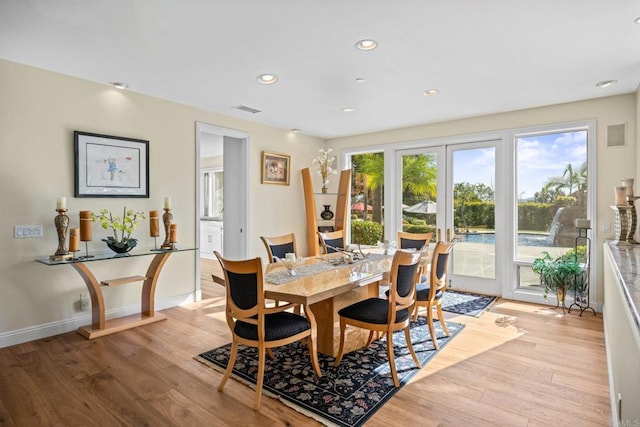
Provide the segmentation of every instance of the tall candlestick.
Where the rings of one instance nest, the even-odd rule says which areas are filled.
[[[58,239],[58,247],[54,255],[50,256],[51,259],[60,260],[71,258],[71,256],[65,246],[66,244],[66,234],[68,229],[69,223],[69,218],[66,214],[67,209],[57,209],[58,215],[54,219],[54,223],[56,228]]]
[[[624,186],[616,186],[615,188],[614,186],[615,194],[615,205],[618,206],[622,206],[627,205],[626,196],[626,187]]]
[[[152,210],[149,212],[150,226],[150,236],[153,237],[158,237],[159,235],[159,211],[157,210]]]
[[[85,242],[92,240],[92,211],[80,211],[79,215],[80,219],[80,240]]]
[[[634,196],[634,187],[633,189],[634,183],[634,179],[632,178],[626,178],[621,181],[622,186],[626,187],[626,196]]]
[[[171,210],[171,198],[167,196],[167,197],[164,198],[164,209],[167,210]]]
[[[177,224],[173,223],[175,224],[171,224],[170,229],[170,235],[169,242],[172,243],[177,243]]]
[[[173,216],[169,208],[164,208],[165,212],[162,216],[165,230],[165,239],[162,245],[161,244],[161,249],[172,249],[173,245],[170,242],[170,227],[172,222]]]
[[[78,228],[71,228],[70,230],[69,241],[69,251],[71,252],[75,252],[79,251],[80,233],[80,229]]]

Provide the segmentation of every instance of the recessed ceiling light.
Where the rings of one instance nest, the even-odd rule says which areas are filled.
[[[596,83],[596,85],[597,87],[602,88],[606,88],[613,85],[617,83],[617,80],[606,80]]]
[[[355,110],[354,108],[350,107],[342,107],[341,111],[347,113],[354,112]]]
[[[430,90],[426,90],[422,93],[426,96],[434,96],[439,94],[441,92],[437,89],[428,89]]]
[[[639,17],[635,19],[634,18],[634,22],[637,24],[640,24],[640,17]]]
[[[123,90],[128,88],[128,86],[126,83],[122,82],[110,82],[111,85],[119,89]]]
[[[256,79],[260,84],[268,85],[273,84],[278,80],[278,76],[274,74],[269,73],[265,73],[258,76]]]
[[[290,133],[296,134],[300,133],[300,129],[294,128],[290,130],[292,132]]]
[[[375,49],[377,46],[377,42],[374,40],[368,39],[365,39],[358,41],[355,45],[356,48],[363,51],[367,51]]]
[[[365,79],[361,77],[359,77],[354,80],[358,83],[364,83],[365,81]]]

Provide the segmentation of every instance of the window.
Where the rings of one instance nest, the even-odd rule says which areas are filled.
[[[532,134],[517,135],[515,139],[516,149],[516,198],[517,208],[516,213],[517,223],[516,262],[519,266],[519,287],[539,287],[539,277],[532,272],[529,266],[532,261],[546,251],[554,258],[574,247],[578,231],[574,226],[576,218],[587,218],[588,208],[588,192],[587,129],[572,129],[572,130]]]
[[[373,152],[372,153],[356,154],[349,156],[352,169],[350,211],[351,225],[351,243],[369,245],[374,245],[379,241],[383,241],[384,231],[384,152]]]
[[[202,190],[201,211],[201,217],[221,220],[223,216],[223,170],[218,168],[201,169]]]

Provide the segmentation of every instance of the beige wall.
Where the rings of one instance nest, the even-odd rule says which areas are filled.
[[[636,150],[636,129],[638,101],[636,94],[629,94],[523,110],[453,121],[330,140],[327,145],[338,152],[343,148],[377,146],[408,141],[426,140],[459,135],[469,135],[504,130],[595,119],[596,123],[596,149],[597,177],[596,198],[597,240],[593,245],[597,258],[597,302],[602,302],[602,257],[601,250],[603,241],[614,237],[614,233],[602,233],[602,223],[610,223],[613,231],[614,212],[609,207],[613,202],[613,187],[619,184],[622,178],[635,176],[640,179],[636,174],[636,164],[640,164],[636,159],[639,155]],[[606,148],[606,133],[608,125],[627,123],[627,142],[624,148]],[[640,193],[640,187],[636,186],[636,191]]]
[[[202,122],[243,131],[250,135],[250,224],[249,256],[265,256],[258,235],[272,235],[294,231],[303,245],[305,233],[303,197],[299,170],[308,165],[323,144],[322,140],[170,102],[14,63],[0,60],[0,194],[2,199],[0,221],[0,347],[28,337],[49,335],[89,323],[86,312],[77,312],[73,304],[86,289],[79,275],[69,266],[47,266],[34,262],[35,257],[45,257],[55,252],[57,240],[53,224],[56,197],[66,196],[72,226],[78,226],[78,211],[104,208],[120,212],[123,207],[145,211],[162,208],[163,196],[172,196],[174,220],[179,226],[179,245],[185,247],[195,246],[195,122]],[[150,199],[114,198],[74,198],[74,169],[73,130],[150,140]],[[175,253],[165,265],[157,287],[157,309],[192,299],[194,293],[196,252]],[[291,186],[260,185],[261,150],[291,154]],[[89,264],[97,278],[101,280],[144,273],[151,257],[137,258]],[[108,318],[110,310],[135,310],[139,305],[140,284],[131,284],[105,290]],[[44,237],[32,239],[13,239],[13,225],[43,224]],[[148,236],[148,220],[133,233],[142,246],[153,247],[153,241]],[[89,244],[89,252],[105,249],[99,239],[107,233],[94,223],[94,241]]]

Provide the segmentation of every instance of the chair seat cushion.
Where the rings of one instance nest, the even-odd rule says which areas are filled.
[[[374,297],[353,304],[343,308],[338,313],[340,316],[359,321],[376,324],[386,324],[389,308],[389,304],[388,300]],[[402,322],[408,319],[409,313],[407,309],[403,309],[396,312],[396,318],[395,323]]]
[[[288,312],[271,313],[265,316],[265,341],[274,341],[293,336],[310,329],[310,323],[305,317]],[[250,324],[242,321],[237,321],[234,330],[235,334],[245,339],[258,341],[257,325]]]
[[[427,301],[429,298],[430,285],[421,284],[418,284],[416,287],[416,299],[419,301]],[[442,290],[438,290],[436,293],[434,300],[438,300],[442,298],[444,294]]]

